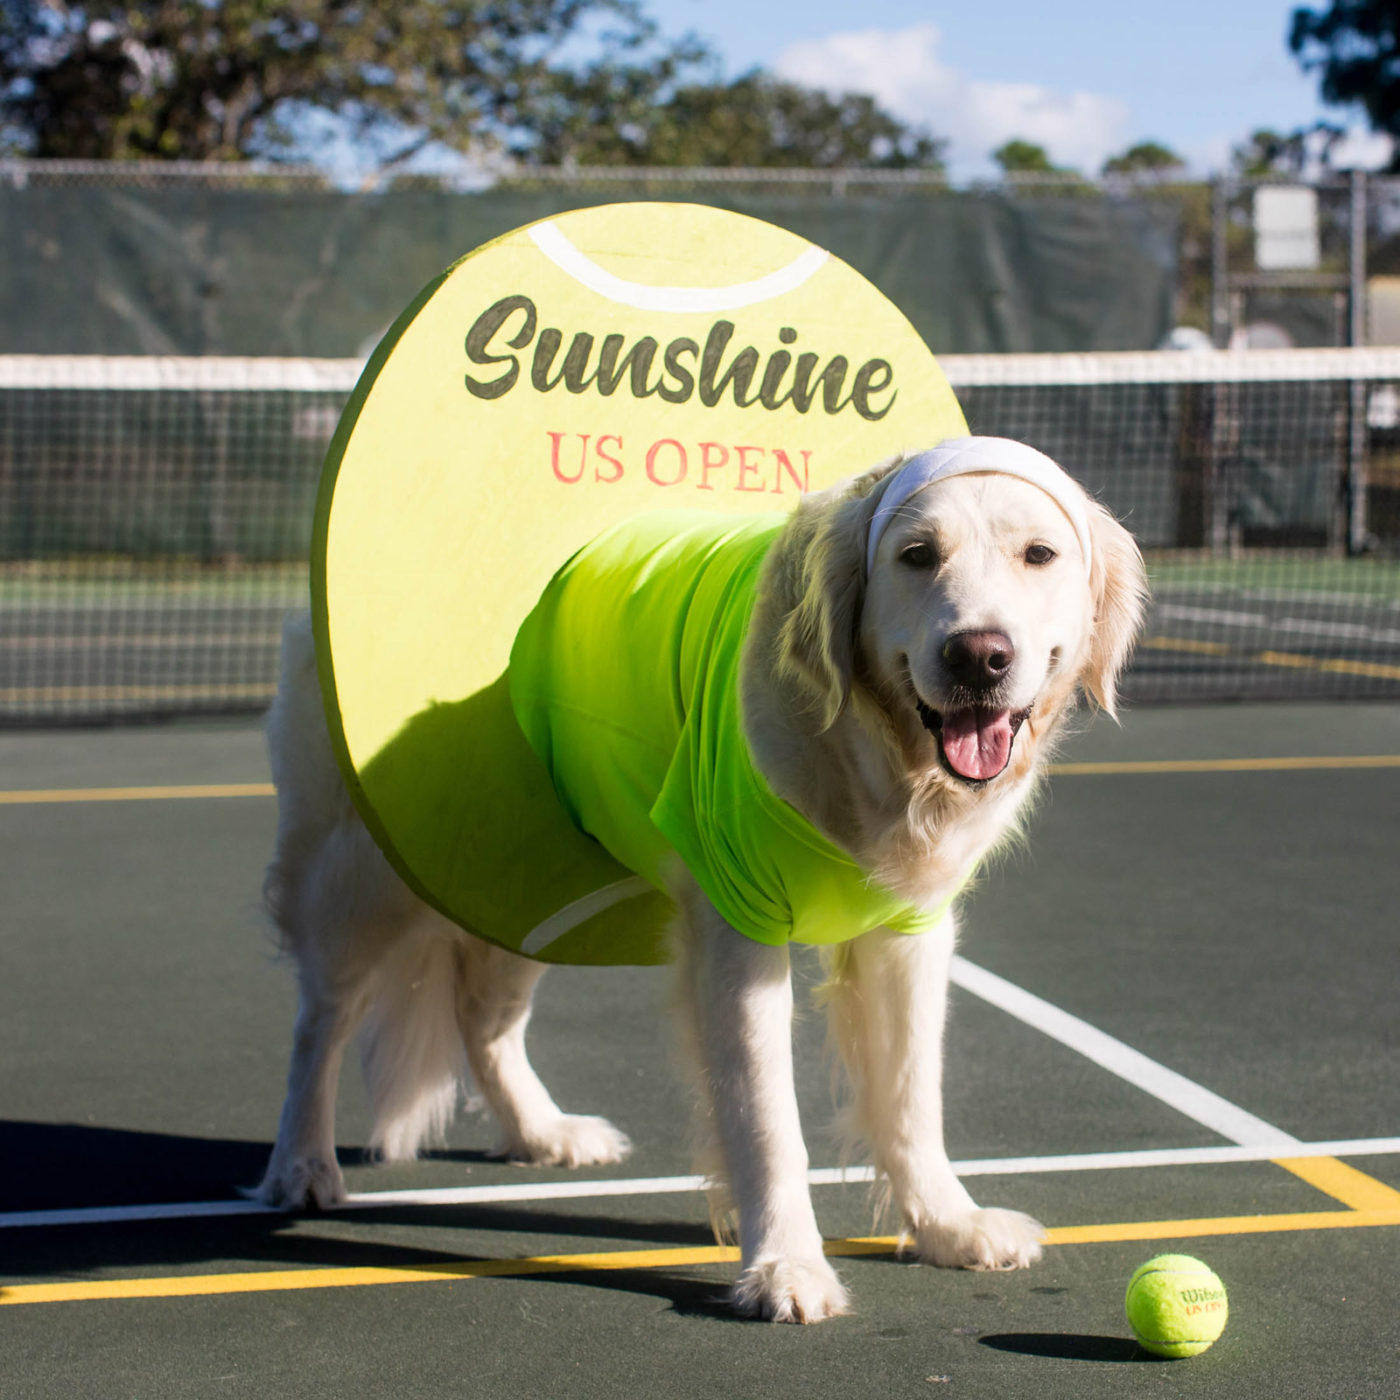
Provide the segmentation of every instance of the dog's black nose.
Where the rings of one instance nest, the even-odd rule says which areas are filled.
[[[950,676],[955,683],[974,690],[990,690],[1003,680],[1011,668],[1015,655],[1014,644],[1004,632],[991,630],[970,630],[954,634],[946,641],[942,654],[944,663]]]

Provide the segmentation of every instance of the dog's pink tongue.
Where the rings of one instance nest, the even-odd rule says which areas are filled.
[[[988,780],[1001,773],[1009,761],[1013,737],[1009,710],[969,709],[943,713],[941,731],[943,752],[948,765],[962,777],[974,781]]]

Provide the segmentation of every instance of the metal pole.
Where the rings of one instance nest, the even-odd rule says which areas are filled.
[[[1346,507],[1346,548],[1349,555],[1356,555],[1364,552],[1367,537],[1366,500],[1367,395],[1364,381],[1358,379],[1350,382],[1348,450],[1345,497]],[[1349,272],[1350,311],[1348,340],[1351,347],[1358,348],[1366,343],[1367,177],[1363,170],[1353,170],[1350,175],[1350,227]]]
[[[1349,280],[1351,299],[1349,330],[1349,344],[1355,348],[1366,343],[1366,290],[1367,176],[1364,170],[1351,170],[1350,175],[1350,223]]]
[[[1200,462],[1201,480],[1201,521],[1202,543],[1213,554],[1223,554],[1229,546],[1229,507],[1224,476],[1226,445],[1222,439],[1229,431],[1230,404],[1228,387],[1211,385],[1203,388],[1203,409],[1209,428]],[[1230,340],[1233,312],[1228,265],[1228,225],[1231,184],[1227,176],[1218,175],[1212,183],[1211,296],[1211,339],[1217,349],[1227,349]]]
[[[1228,256],[1227,232],[1228,226],[1228,188],[1226,176],[1217,176],[1212,183],[1211,329],[1212,343],[1219,349],[1226,348],[1230,332],[1229,319]]]

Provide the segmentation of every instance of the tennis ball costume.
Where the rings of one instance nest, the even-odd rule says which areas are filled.
[[[851,907],[860,874],[742,765],[725,767],[719,787],[684,775],[707,743],[723,765],[739,735],[737,688],[730,697],[733,742],[709,728],[720,668],[736,668],[747,606],[724,590],[755,580],[762,554],[778,522],[800,499],[888,456],[968,431],[952,389],[912,324],[855,270],[786,229],[708,206],[632,202],[574,210],[501,236],[450,267],[409,305],[371,357],[330,445],[317,502],[310,580],[317,663],[333,750],[356,808],[394,869],[417,895],[455,924],[531,956],[558,963],[660,962],[674,906],[662,892],[668,861],[684,859],[735,926],[765,941],[851,936],[879,919]],[[584,581],[621,539],[611,531],[659,512],[673,517],[672,536],[725,517],[737,532],[729,543],[654,545],[681,558],[676,581],[661,585],[642,564],[611,562],[633,580],[610,626],[603,626],[601,579]],[[555,682],[539,665],[570,644],[587,645],[621,696],[595,695],[591,722],[569,707],[586,689],[576,674]],[[716,832],[751,807],[768,813],[770,855],[753,832]],[[646,757],[607,748],[613,711],[626,714]],[[785,888],[798,885],[796,856],[811,853],[812,901],[787,910]],[[700,607],[714,601],[719,640],[699,665]],[[632,705],[669,716],[663,737],[636,724]],[[623,796],[633,804],[625,820],[604,810]],[[546,619],[565,616],[568,628],[551,635]],[[682,793],[700,815],[681,817]],[[661,594],[676,611],[660,623]],[[683,679],[699,689],[682,704]],[[693,596],[678,579],[691,567]]]
[[[568,818],[649,883],[663,889],[678,855],[726,921],[750,938],[767,944],[840,942],[882,925],[910,934],[931,929],[944,911],[914,908],[872,882],[849,857],[771,790],[752,762],[740,715],[740,663],[762,564],[783,522],[662,512],[627,521],[594,540],[560,571],[520,630],[510,660],[510,692],[515,714],[532,750],[544,764]]]

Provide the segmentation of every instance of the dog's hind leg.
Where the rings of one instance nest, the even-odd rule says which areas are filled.
[[[424,1145],[443,1142],[466,1074],[455,1012],[454,929],[399,890],[394,899],[375,908],[376,917],[357,921],[342,909],[334,938],[324,926],[314,938],[303,925],[297,947],[300,997],[286,1097],[274,1150],[258,1196],[269,1203],[294,1209],[311,1201],[325,1209],[344,1202],[345,1189],[335,1152],[334,1112],[337,1084],[346,1046],[362,1023],[361,1059],[374,1115],[369,1147],[374,1157],[411,1161]]]
[[[878,929],[839,947],[826,991],[833,1031],[855,1089],[855,1130],[870,1143],[876,1167],[888,1184],[890,1197],[919,1256],[937,1265],[994,1270],[1024,1267],[1040,1257],[1042,1229],[1033,1219],[1017,1211],[979,1208],[952,1169],[944,1145],[942,1098],[942,1053],[948,972],[954,944],[954,924],[951,915],[929,933],[911,937]]]
[[[327,1210],[343,1203],[347,1194],[336,1156],[334,1121],[336,1090],[344,1051],[368,1005],[363,985],[334,990],[318,986],[303,972],[286,1097],[271,1158],[260,1185],[251,1194],[263,1203],[285,1209],[298,1209],[310,1203]]]
[[[335,1154],[334,1111],[337,1081],[345,1048],[367,1009],[375,960],[375,934],[396,924],[410,901],[356,816],[341,779],[327,733],[317,680],[310,618],[304,615],[290,618],[284,630],[280,685],[268,719],[269,758],[278,792],[278,828],[275,850],[266,874],[263,896],[283,949],[298,965],[299,1003],[287,1089],[275,1146],[261,1184],[251,1194],[270,1205],[294,1210],[309,1202],[328,1208],[344,1200],[345,1188]]]
[[[629,1138],[604,1118],[563,1113],[530,1064],[524,1040],[534,992],[546,966],[469,936],[463,940],[458,966],[458,1019],[474,1081],[496,1119],[502,1133],[496,1155],[547,1165],[576,1166],[622,1161],[631,1149]]]

